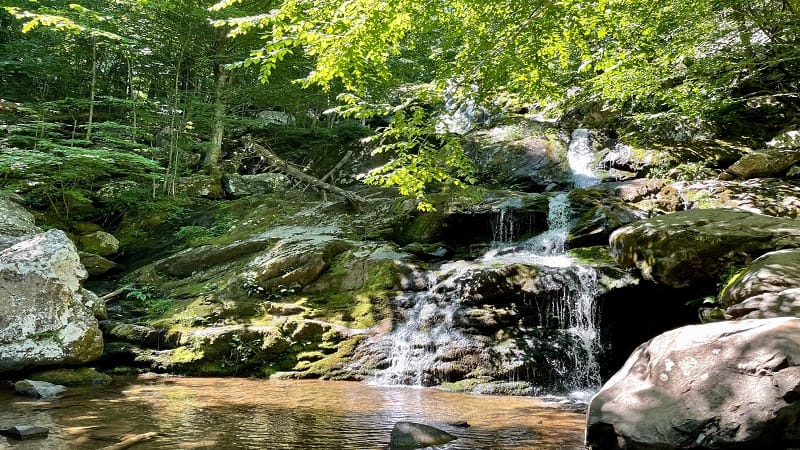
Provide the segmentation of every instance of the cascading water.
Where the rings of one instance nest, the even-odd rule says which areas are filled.
[[[509,381],[533,379],[545,372],[548,379],[558,391],[590,391],[600,385],[599,366],[596,358],[603,346],[599,343],[596,269],[575,263],[565,252],[565,242],[574,219],[566,191],[550,196],[547,230],[526,241],[512,242],[517,232],[513,218],[513,204],[498,208],[492,247],[486,254],[472,262],[462,261],[444,264],[438,270],[427,274],[427,288],[397,296],[395,302],[404,315],[382,344],[389,366],[376,372],[373,381],[382,384],[405,384],[428,385],[470,377],[503,376]],[[587,187],[600,182],[591,170],[591,153],[588,130],[575,130],[569,147],[568,158],[576,187]],[[480,334],[481,328],[502,322],[505,313],[518,320],[499,333],[493,331]],[[521,272],[529,273],[536,279],[514,278]]]

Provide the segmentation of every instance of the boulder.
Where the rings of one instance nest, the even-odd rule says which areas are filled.
[[[727,286],[721,292],[718,299],[721,305],[728,308],[725,315],[729,318],[763,318],[787,316],[797,316],[800,312],[800,249],[787,249],[765,254],[757,259],[745,269],[735,276]]]
[[[741,181],[702,180],[698,181],[675,182],[665,188],[660,195],[664,197],[673,192],[675,198],[673,211],[677,209],[697,209],[730,208],[745,210],[756,213],[778,217],[800,219],[800,184],[796,181],[767,178],[765,179],[752,179]]]
[[[795,149],[773,148],[769,148],[752,152],[744,155],[732,165],[726,169],[726,173],[738,178],[746,179],[750,178],[771,177],[778,177],[786,173],[789,168],[800,161],[800,150]]]
[[[119,242],[115,236],[103,231],[96,231],[87,234],[81,235],[78,240],[81,247],[85,252],[95,254],[101,256],[110,256],[116,254],[119,249]]]
[[[67,388],[62,385],[53,384],[45,381],[38,381],[25,379],[15,383],[15,393],[25,396],[36,398],[55,398],[64,393]]]
[[[43,231],[34,224],[34,216],[23,207],[16,203],[4,197],[0,197],[0,250],[5,249],[34,235]]]
[[[638,449],[751,448],[786,448],[800,438],[800,319],[795,318],[768,319],[721,322],[683,327],[660,335],[636,349],[626,363],[601,389],[590,402],[587,419],[586,444],[599,449],[634,448]]]
[[[616,230],[609,238],[612,256],[623,267],[638,268],[644,278],[676,288],[715,284],[721,274],[733,267],[740,267],[762,254],[779,249],[800,247],[800,222],[794,220],[760,215],[745,211],[726,209],[708,209],[683,211],[642,220]]]
[[[290,186],[290,181],[288,177],[279,173],[261,173],[252,175],[228,174],[224,175],[222,179],[222,186],[226,195],[231,198],[239,198],[251,195],[272,193]]]
[[[445,444],[456,439],[456,436],[434,427],[424,424],[402,421],[404,422],[397,422],[392,429],[389,446],[390,449],[406,449],[427,447]]]
[[[79,283],[88,276],[81,263],[75,246],[61,230],[52,229],[0,252],[0,298],[4,299],[0,304],[0,372],[20,370],[37,366],[86,363],[99,357],[103,348],[102,336],[92,310],[86,303],[92,300]]]
[[[44,382],[64,386],[97,385],[108,384],[112,382],[112,378],[108,375],[98,372],[94,369],[86,367],[72,369],[56,369],[40,372],[30,375],[30,379],[39,382]]]
[[[84,252],[78,252],[82,263],[90,276],[98,276],[107,273],[118,266],[116,263],[96,254]]]
[[[195,174],[187,177],[178,178],[175,184],[175,193],[182,194],[193,197],[200,197],[218,199],[223,197],[223,190],[219,179],[208,175]]]

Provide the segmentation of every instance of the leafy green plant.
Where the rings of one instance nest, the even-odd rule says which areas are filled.
[[[220,363],[221,367],[225,368],[232,369],[234,374],[243,368],[255,363],[263,341],[259,338],[249,339],[245,339],[237,334],[232,336],[230,344],[231,349],[227,355],[223,357]]]

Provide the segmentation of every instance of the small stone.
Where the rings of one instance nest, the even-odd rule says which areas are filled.
[[[389,445],[389,449],[399,449],[420,448],[444,444],[456,439],[456,437],[440,429],[423,424],[411,422],[397,422],[392,430]]]
[[[18,440],[24,440],[38,438],[46,438],[49,432],[48,428],[36,426],[14,426],[7,428],[0,428],[0,435],[6,436]]]

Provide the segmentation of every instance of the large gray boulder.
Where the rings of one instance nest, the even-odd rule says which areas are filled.
[[[285,175],[278,173],[262,173],[251,175],[229,174],[224,175],[222,179],[222,186],[226,195],[232,198],[239,198],[251,195],[272,193],[287,188],[291,183],[290,179]]]
[[[768,253],[757,259],[730,282],[720,294],[719,301],[722,306],[727,307],[726,318],[747,318],[796,317],[800,316],[800,249],[787,249],[779,251]]]
[[[637,348],[623,367],[601,389],[590,402],[587,420],[586,443],[596,449],[634,448],[639,449],[739,448],[757,449],[784,448],[800,439],[800,320],[795,317],[725,322],[688,326],[662,334]]]
[[[4,197],[0,197],[0,250],[5,249],[17,243],[22,241],[35,234],[43,232],[34,223],[34,216],[23,207],[16,203]]]
[[[733,267],[739,267],[765,253],[779,249],[800,247],[800,221],[761,215],[746,211],[726,209],[705,209],[682,211],[642,220],[616,230],[609,238],[612,256],[623,267],[638,268],[645,279],[678,288],[695,285],[715,283],[721,275]]]
[[[102,336],[90,304],[98,299],[81,288],[81,282],[87,275],[74,245],[62,231],[54,229],[38,235],[0,252],[0,340],[0,373],[41,366],[87,363],[101,356],[103,345]]]

